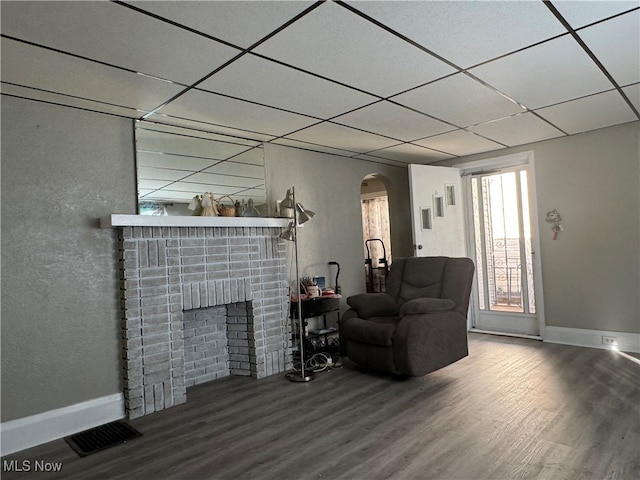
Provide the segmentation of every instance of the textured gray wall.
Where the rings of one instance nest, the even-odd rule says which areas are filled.
[[[132,122],[128,120],[7,97],[2,98],[2,326],[2,422],[121,392],[118,296],[115,231],[98,229],[98,217],[113,213],[135,213],[135,173],[133,153]]]
[[[534,151],[542,269],[546,325],[560,327],[640,333],[640,121],[627,124],[486,154],[467,157],[462,161],[478,160],[524,151]],[[545,221],[545,213],[555,208],[560,213],[565,230],[559,234],[559,239],[554,242],[550,224]]]

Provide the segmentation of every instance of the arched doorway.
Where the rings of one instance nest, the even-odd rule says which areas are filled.
[[[363,250],[365,262],[365,275],[367,292],[386,292],[386,275],[392,259],[391,252],[390,219],[389,212],[389,201],[387,189],[381,176],[374,174],[366,176],[361,183],[361,196],[363,239]]]

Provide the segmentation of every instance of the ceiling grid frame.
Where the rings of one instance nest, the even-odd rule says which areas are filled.
[[[2,30],[3,52],[7,48],[8,55],[3,55],[2,95],[146,121],[159,121],[168,125],[199,127],[203,131],[230,134],[257,141],[292,146],[332,154],[346,156],[355,160],[368,156],[367,160],[398,166],[414,163],[436,163],[445,155],[454,158],[460,155],[414,143],[455,132],[466,132],[484,141],[493,142],[498,149],[514,146],[508,137],[493,136],[484,126],[491,124],[493,128],[511,123],[517,116],[528,115],[564,136],[581,133],[571,121],[572,102],[583,102],[587,99],[616,91],[633,114],[634,121],[640,119],[639,107],[627,93],[640,89],[640,74],[630,83],[620,83],[605,66],[606,62],[592,51],[588,41],[583,40],[582,33],[621,18],[631,22],[640,19],[640,5],[638,1],[625,0],[601,7],[600,2],[592,2],[593,12],[586,22],[572,25],[572,13],[560,4],[549,0],[539,1],[548,9],[547,31],[556,33],[507,52],[466,65],[461,65],[411,35],[410,30],[396,28],[383,13],[375,16],[366,10],[369,2],[329,1],[292,2],[285,12],[271,13],[269,2],[247,2],[247,7],[263,9],[272,25],[280,24],[245,47],[230,37],[218,36],[213,26],[205,31],[192,25],[188,11],[180,18],[163,15],[163,6],[118,0],[111,0],[113,5],[131,12],[132,20],[141,15],[212,42],[237,50],[237,54],[211,69],[207,74],[189,83],[156,75],[98,57],[94,58],[61,48],[55,41],[45,45],[30,35],[29,26],[22,23],[26,10],[37,17],[37,6],[14,8],[10,1],[3,0]],[[443,63],[455,71],[386,95],[381,95],[356,83],[345,81],[318,68],[306,68],[277,54],[272,39],[289,39],[293,31],[290,27],[319,13],[342,16],[340,10],[349,15],[344,24],[361,25],[363,21],[372,26],[372,38],[358,40],[371,42],[372,55],[383,53],[384,45],[378,42],[385,36],[375,34],[376,30],[397,39],[399,52],[417,52]],[[504,86],[495,85],[474,69],[499,63],[568,37],[583,50],[590,61],[606,78],[611,86],[605,89],[564,97],[557,101],[533,108]],[[134,104],[66,91],[34,81],[38,76],[46,76],[46,70],[36,71],[33,66],[23,66],[10,54],[14,50],[12,42],[24,44],[40,51],[65,55],[88,72],[95,65],[133,75],[144,76],[151,81],[176,85],[180,90],[169,97],[159,98],[155,107],[146,109]],[[343,92],[363,96],[354,105],[337,114],[327,115],[311,115],[314,102],[322,102],[323,98],[304,98],[304,85],[300,85],[298,91],[280,93],[299,96],[310,107],[304,112],[285,106],[274,97],[263,102],[208,89],[203,84],[228,67],[243,60],[244,56],[252,56],[273,63],[275,75],[287,75],[287,70],[314,77],[320,86],[326,82]],[[452,122],[433,113],[423,106],[401,103],[394,99],[402,94],[441,82],[443,86],[456,75],[464,75],[497,95],[520,107],[523,111],[477,123]],[[430,134],[415,139],[397,138],[385,128],[371,130],[353,120],[347,125],[340,122],[340,118],[359,111],[363,119],[383,102],[405,110],[408,116],[418,114],[451,127],[449,132]],[[246,113],[257,107],[266,111],[278,112],[298,128],[269,133],[266,124],[258,122],[251,129],[238,120],[233,123],[221,122],[215,114],[221,104],[229,108],[242,105]],[[600,125],[596,118],[588,128],[600,128],[630,121],[630,113],[614,113],[612,118],[603,118]],[[198,115],[181,100],[194,91],[202,92],[207,103],[197,106],[202,110]],[[317,136],[311,132],[321,132],[321,124],[338,128],[345,143],[335,144],[334,138]],[[628,44],[622,46],[633,61],[633,55],[640,56],[638,43],[632,31]],[[541,127],[541,131],[521,136],[528,143],[549,137],[548,129]],[[244,21],[242,1],[226,7],[235,14],[234,21]],[[403,157],[392,150],[403,145],[413,149]],[[410,2],[423,11],[436,7],[425,2]],[[216,8],[215,1],[198,7],[214,13]],[[546,117],[552,106],[563,114]],[[360,59],[354,58],[352,64],[356,76]],[[86,37],[77,39],[79,43],[92,41],[88,31]],[[457,19],[444,16],[453,28]],[[379,72],[388,77],[402,72]],[[455,8],[465,8],[465,2],[456,2]],[[559,23],[565,31],[559,32],[553,22]],[[289,48],[298,48],[294,36]],[[302,140],[301,132],[310,132],[306,140]],[[333,51],[329,55],[340,56],[342,51]],[[249,24],[238,24],[238,28],[250,28]],[[239,78],[237,82],[248,82],[252,79]],[[447,95],[465,94],[450,90]],[[217,102],[216,98],[227,98],[224,103]],[[411,53],[412,58],[421,58],[417,53]],[[488,4],[480,8],[498,8]],[[91,17],[77,20],[91,22]],[[481,31],[485,35],[492,35],[491,31]],[[350,32],[341,32],[347,39]],[[329,9],[331,4],[341,8]],[[461,144],[458,151],[466,151]],[[368,96],[371,101],[362,103]],[[408,63],[407,69],[415,67]],[[186,6],[191,2],[180,2]],[[169,105],[179,108],[168,109]],[[469,105],[470,112],[475,106]]]

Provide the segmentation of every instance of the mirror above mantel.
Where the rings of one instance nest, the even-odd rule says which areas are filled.
[[[135,121],[135,130],[138,197],[138,212],[143,215],[190,215],[194,213],[188,207],[194,197],[209,192],[224,206],[241,205],[242,216],[267,216],[263,144],[255,140],[144,121]]]

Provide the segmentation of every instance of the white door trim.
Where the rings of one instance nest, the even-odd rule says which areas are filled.
[[[537,191],[535,169],[535,160],[533,151],[526,151],[498,157],[494,157],[456,165],[460,170],[463,177],[463,182],[465,197],[465,213],[467,237],[467,250],[471,256],[475,251],[475,247],[472,236],[474,231],[473,220],[473,211],[471,195],[467,195],[470,188],[470,175],[484,171],[509,169],[510,167],[527,166],[529,170],[528,174],[530,189],[528,187],[530,212],[532,243],[532,251],[534,274],[534,288],[536,299],[536,313],[538,321],[539,337],[544,338],[546,325],[544,313],[544,303],[542,279],[542,271],[540,253],[540,237],[539,233]],[[468,325],[472,329],[479,314],[477,293],[478,289],[474,287],[470,305]]]

